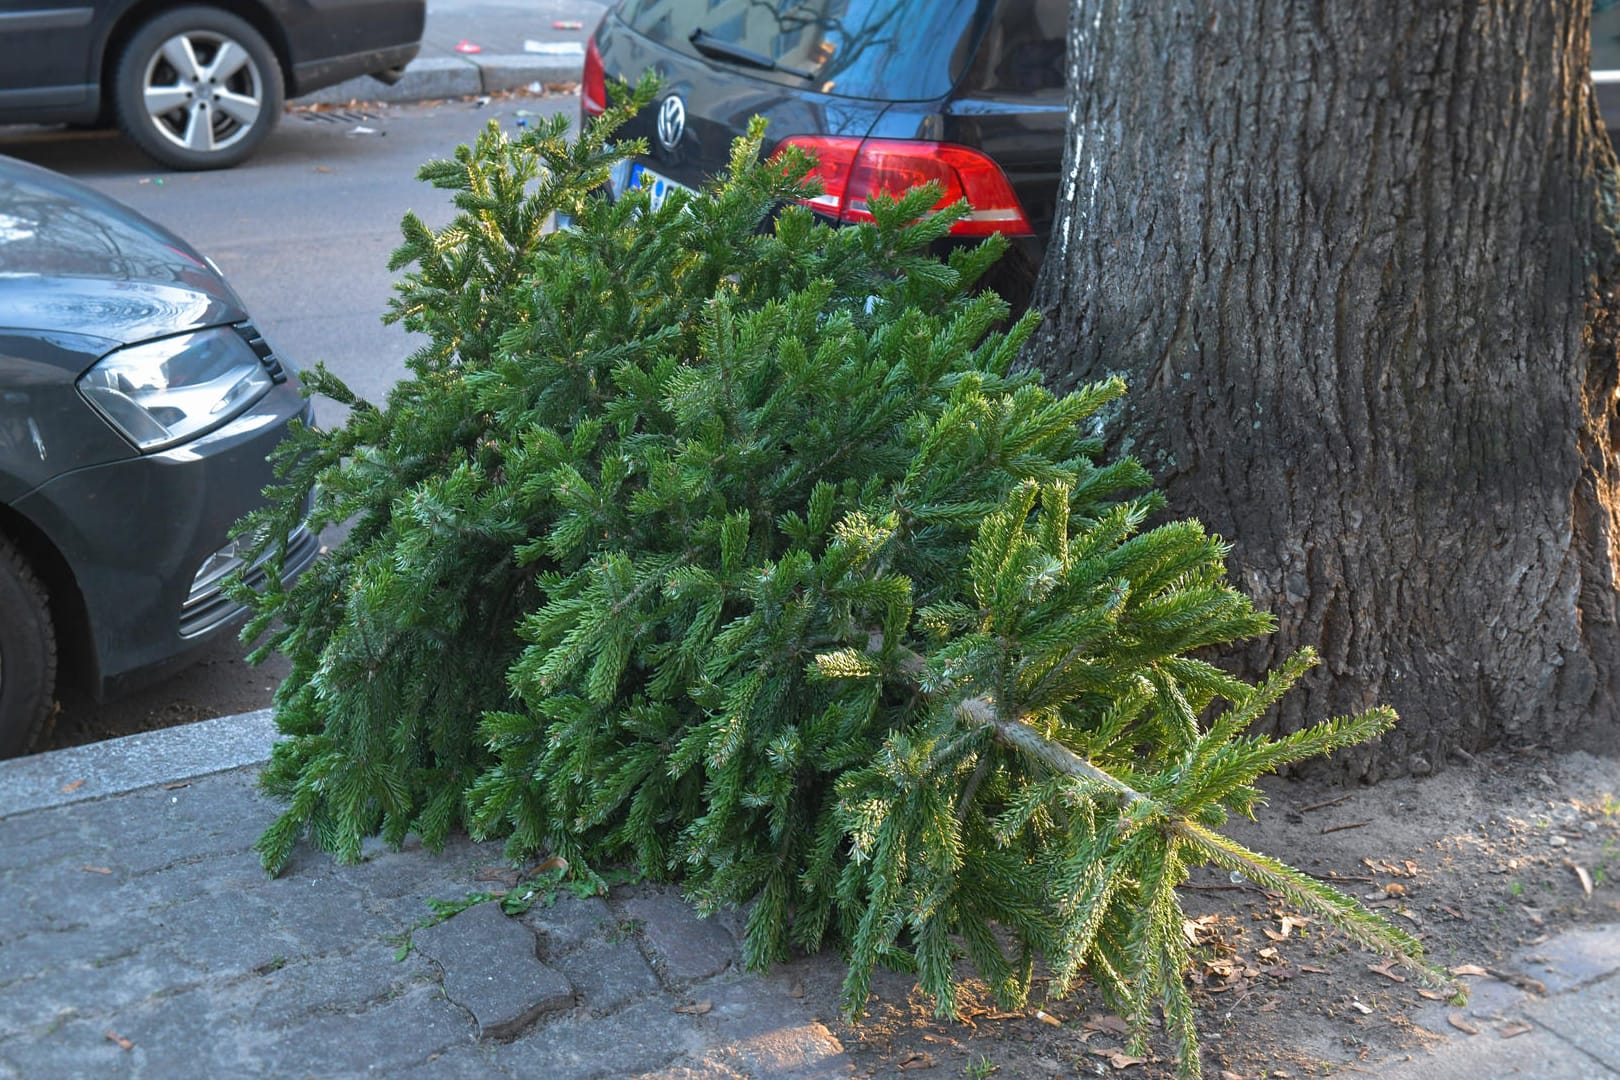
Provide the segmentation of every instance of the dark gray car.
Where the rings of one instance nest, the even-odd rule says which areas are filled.
[[[0,4],[0,123],[115,122],[135,141],[162,164],[179,169],[217,168],[237,164],[262,142],[278,120],[284,101],[362,74],[390,81],[418,51],[425,18],[424,0],[31,0],[20,4]]]
[[[175,664],[243,613],[220,590],[221,579],[240,564],[227,531],[255,505],[271,475],[266,459],[293,417],[309,416],[289,366],[273,352],[217,269],[181,239],[112,200],[55,173],[0,156],[0,757],[26,751],[51,708],[57,659],[98,698]],[[296,574],[314,558],[317,541],[303,531],[292,539],[286,570]]]

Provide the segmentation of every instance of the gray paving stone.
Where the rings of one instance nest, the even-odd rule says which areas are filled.
[[[183,960],[210,972],[215,977],[249,974],[287,954],[290,945],[269,931],[274,911],[264,900],[252,895],[234,898],[196,897],[151,913],[152,919],[161,926],[159,945],[171,950]]]
[[[66,1077],[122,1077],[134,1075],[139,1063],[130,1051],[123,1051],[106,1037],[106,1032],[113,1029],[104,1024],[80,1020],[64,1023],[21,1041],[5,1044],[4,1054],[17,1075],[25,1078]]]
[[[287,955],[306,956],[365,948],[392,953],[383,940],[398,929],[395,923],[365,909],[358,894],[345,889],[327,888],[268,896],[267,900],[272,906],[271,923],[265,930],[268,937],[280,940]]]
[[[171,898],[185,896],[218,895],[236,896],[246,893],[264,893],[276,884],[267,876],[260,865],[257,853],[244,849],[223,854],[193,857],[131,876],[127,883],[153,897]]]
[[[548,960],[592,942],[603,940],[616,921],[611,909],[605,900],[599,897],[580,898],[564,893],[551,908],[535,907],[521,917],[523,922],[539,936],[541,955]]]
[[[650,890],[624,900],[620,907],[628,917],[641,922],[643,935],[656,956],[663,963],[667,977],[678,984],[711,977],[730,966],[738,956],[737,943],[728,930],[716,921],[700,919],[688,903],[673,891]]]
[[[274,1034],[247,1019],[262,988],[251,982],[219,984],[204,984],[183,992],[148,1000],[137,1007],[85,1022],[90,1030],[81,1033],[74,1024],[64,1030],[70,1045],[82,1045],[112,1030],[134,1045],[130,1050],[120,1052],[117,1062],[144,1076],[245,1076],[259,1071],[262,1053]]]
[[[701,995],[714,1003],[710,1018],[715,1044],[704,1061],[729,1068],[744,1075],[799,1080],[847,1077],[854,1067],[839,1041],[797,1001],[787,996],[783,989],[751,976],[707,983]]]
[[[1620,977],[1613,977],[1594,986],[1579,994],[1535,1002],[1524,1008],[1529,1016],[1613,1071],[1615,1075],[1620,1076]]]
[[[0,994],[4,994],[5,986],[23,979],[33,978],[63,968],[103,964],[139,951],[143,942],[152,941],[156,933],[156,925],[145,915],[132,914],[121,923],[106,923],[93,926],[79,926],[33,933],[0,945]]]
[[[583,1007],[595,1014],[616,1012],[630,1002],[659,992],[660,986],[655,974],[632,942],[599,941],[550,961],[576,989]]]
[[[259,1054],[257,1066],[252,1075],[285,1077],[306,1076],[393,1075],[405,1067],[425,1064],[430,1055],[444,1055],[471,1045],[477,1036],[464,1011],[446,999],[437,986],[414,988],[400,997],[354,1014],[320,1014],[286,1030]]]
[[[1376,1071],[1381,1080],[1500,1080],[1505,1077],[1526,1080],[1615,1080],[1617,1074],[1549,1032],[1539,1029],[1504,1041],[1492,1031],[1450,1040],[1430,1054],[1415,1054],[1407,1061],[1382,1063]]]
[[[706,1060],[698,1064],[679,1063],[638,1075],[637,1080],[757,1080],[713,1060]]]
[[[496,1047],[493,1060],[516,1077],[543,1077],[547,1080],[590,1080],[600,1077],[638,1076],[706,1050],[708,1043],[701,1018],[673,1012],[673,1003],[663,996],[633,1005],[609,1019],[572,1015],[537,1026],[513,1042]]]
[[[432,1054],[419,1064],[389,1069],[388,1080],[486,1080],[511,1076],[494,1063],[490,1046],[474,1044],[467,1046],[458,1045],[444,1051]]]
[[[426,960],[410,952],[403,961],[395,961],[391,950],[387,955],[349,954],[291,961],[255,976],[262,982],[263,992],[253,1012],[254,1021],[270,1028],[280,1028],[298,1017],[319,1011],[355,1013],[380,1000],[404,995],[416,987],[437,983],[436,975]]]
[[[517,921],[502,914],[496,902],[479,904],[437,925],[414,931],[415,948],[438,964],[444,972],[444,995],[473,1014],[483,1038],[503,1038],[518,1033],[543,1014],[573,1006],[573,989],[562,975],[539,960],[534,933]]]
[[[150,948],[97,965],[78,965],[59,969],[0,988],[0,1036],[21,1034],[33,1038],[64,1022],[83,1016],[105,1016],[137,1006],[150,998],[196,984],[207,977],[207,970],[157,948]]]
[[[1523,959],[1523,968],[1526,973],[1543,982],[1551,993],[1557,993],[1620,972],[1620,924],[1569,931],[1531,949]]]

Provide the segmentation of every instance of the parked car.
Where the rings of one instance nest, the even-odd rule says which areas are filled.
[[[0,758],[27,751],[51,709],[58,656],[93,696],[102,697],[173,665],[237,621],[243,610],[220,591],[222,577],[242,564],[227,531],[258,503],[271,474],[266,458],[293,418],[310,416],[287,363],[272,350],[216,267],[176,236],[112,200],[51,171],[0,156]],[[303,570],[316,555],[317,539],[302,529],[290,539],[287,573]]]
[[[637,183],[652,187],[655,200],[671,185],[695,186],[725,167],[731,142],[756,114],[769,120],[767,153],[788,141],[816,153],[826,193],[812,204],[831,221],[865,220],[867,199],[877,190],[900,191],[931,178],[944,184],[948,202],[966,195],[974,211],[953,230],[962,239],[1003,232],[1013,244],[989,283],[1017,306],[1026,302],[1054,221],[1066,117],[1065,56],[1069,0],[797,0],[769,5],[743,0],[623,0],[607,14],[587,45],[582,92],[583,122],[605,108],[607,79],[635,80],[650,68],[663,78],[658,100],[625,129],[625,136],[646,138],[650,156],[622,166],[611,181],[615,192]]]
[[[626,136],[646,138],[651,154],[618,170],[610,184],[616,193],[637,182],[650,186],[656,201],[673,185],[692,187],[724,168],[730,143],[757,113],[769,120],[767,153],[790,141],[817,152],[826,193],[814,204],[830,221],[859,221],[873,189],[898,190],[930,178],[944,182],[950,201],[966,194],[975,212],[955,229],[960,237],[1002,230],[1014,243],[989,283],[1017,307],[1026,302],[1055,219],[1065,126],[1065,49],[1070,0],[789,0],[768,4],[750,0],[622,0],[608,12],[587,45],[582,88],[582,123],[604,111],[608,79],[634,80],[650,68],[663,78],[659,100],[625,129]],[[1598,100],[1610,131],[1620,129],[1620,0],[1596,0],[1592,24],[1592,65]]]
[[[283,101],[365,73],[392,82],[419,50],[426,0],[219,0],[216,4],[171,0],[31,0],[19,10],[0,10],[0,123],[117,123],[142,149],[167,167],[184,170],[228,167],[242,161],[267,137],[282,113]]]

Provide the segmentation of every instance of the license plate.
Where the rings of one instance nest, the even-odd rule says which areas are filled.
[[[651,210],[657,211],[672,191],[678,190],[693,194],[694,190],[664,176],[636,162],[631,168],[628,187],[632,189],[639,186],[649,192]]]

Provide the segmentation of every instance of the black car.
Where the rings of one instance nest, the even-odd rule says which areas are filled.
[[[267,136],[279,118],[284,101],[365,73],[392,81],[419,50],[426,0],[224,0],[210,4],[141,0],[33,0],[0,8],[0,123],[95,123],[113,120],[152,157],[176,170],[228,167],[246,158]]]
[[[271,475],[266,459],[294,416],[309,416],[288,364],[274,353],[218,271],[180,238],[87,187],[35,166],[0,156],[0,758],[26,751],[50,710],[58,658],[92,694],[100,697],[167,668],[237,621],[243,610],[221,592],[221,578],[241,565],[228,532],[238,518],[258,505]],[[304,529],[291,538],[286,570],[295,574],[315,558],[318,542]]]
[[[1066,118],[1065,59],[1069,0],[797,0],[768,4],[747,0],[623,0],[604,19],[587,46],[582,95],[583,120],[601,114],[609,78],[633,81],[650,68],[663,78],[659,99],[624,131],[648,141],[650,157],[622,166],[612,180],[615,191],[634,183],[652,187],[656,200],[667,185],[696,186],[725,167],[731,142],[756,114],[769,120],[767,153],[789,141],[816,153],[826,193],[812,204],[832,221],[853,222],[866,218],[866,200],[876,190],[900,191],[929,179],[943,183],[947,202],[966,196],[974,210],[954,231],[966,239],[1002,231],[1013,243],[990,283],[1016,306],[1026,302],[1055,217]]]

